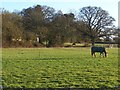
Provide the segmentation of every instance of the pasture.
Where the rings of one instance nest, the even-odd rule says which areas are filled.
[[[30,88],[106,88],[104,87],[112,88],[120,86],[118,78],[118,50],[117,48],[113,48],[111,49],[107,48],[108,56],[105,58],[99,56],[99,54],[96,54],[97,57],[95,58],[92,57],[90,52],[90,48],[3,48],[2,53],[2,81],[3,87],[14,88],[23,88],[21,87]]]

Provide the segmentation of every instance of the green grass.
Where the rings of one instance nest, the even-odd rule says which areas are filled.
[[[23,87],[30,88],[97,88],[108,87],[112,88],[117,86],[120,85],[118,81],[118,49],[116,48],[111,49],[107,49],[108,54],[107,58],[100,57],[99,54],[95,54],[98,56],[94,59],[90,54],[90,48],[15,48],[9,48],[5,49],[5,47],[2,52],[3,53],[2,58],[2,68],[3,66],[2,75],[2,82],[4,87],[11,87],[19,88]]]

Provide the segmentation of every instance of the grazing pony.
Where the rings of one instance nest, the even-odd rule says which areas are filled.
[[[96,58],[95,52],[99,52],[101,57],[102,53],[104,58],[104,55],[106,57],[107,56],[106,53],[107,55],[105,48],[103,47],[97,47],[93,46],[92,48],[91,46],[91,53],[92,57],[94,55]]]

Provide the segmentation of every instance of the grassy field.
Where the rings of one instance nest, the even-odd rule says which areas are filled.
[[[111,88],[115,87],[120,86],[118,78],[118,50],[117,48],[107,49],[108,55],[108,57],[104,58],[99,56],[99,54],[98,53],[96,58],[93,58],[90,53],[90,48],[15,48],[4,48],[2,52],[2,69],[3,67],[2,74],[2,82],[4,87],[14,87],[19,88],[23,87],[28,88],[98,88],[111,87]]]

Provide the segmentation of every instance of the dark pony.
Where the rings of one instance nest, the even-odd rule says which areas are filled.
[[[95,53],[98,52],[100,53],[100,57],[102,54],[104,58],[104,56],[107,57],[107,55],[106,51],[104,47],[97,47],[93,46],[92,48],[91,46],[91,55],[93,56],[94,55],[96,57]]]

